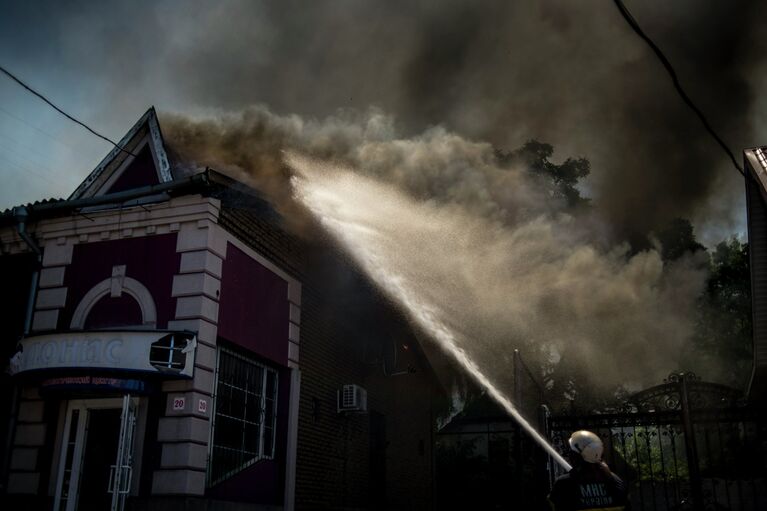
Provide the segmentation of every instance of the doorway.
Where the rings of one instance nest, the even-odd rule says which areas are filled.
[[[386,450],[388,443],[386,437],[386,416],[380,413],[372,410],[369,413],[369,432],[370,436],[369,443],[369,461],[370,465],[369,474],[369,481],[370,489],[369,493],[371,509],[386,509]]]
[[[119,430],[121,409],[117,408],[88,410],[88,423],[86,429],[84,450],[81,463],[80,488],[77,510],[82,511],[101,511],[109,509],[111,502],[111,495],[108,490],[110,486],[109,482],[111,466],[115,464],[119,439],[115,433]]]
[[[70,401],[68,405],[59,465],[54,509],[58,511],[86,511],[123,510],[125,498],[130,491],[133,455],[133,441],[136,419],[136,399],[127,395],[120,399],[93,399]]]

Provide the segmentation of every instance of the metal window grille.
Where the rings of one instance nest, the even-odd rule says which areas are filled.
[[[218,355],[212,438],[208,479],[211,486],[220,482],[260,460],[273,458],[275,446],[275,430],[278,382],[277,371],[229,350],[220,347]]]
[[[152,344],[150,351],[150,364],[161,370],[179,371],[184,369],[186,361],[186,356],[184,351],[189,341],[188,338],[177,337],[177,334],[168,334]]]

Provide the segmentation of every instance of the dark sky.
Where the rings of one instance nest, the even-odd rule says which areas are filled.
[[[402,136],[415,135],[436,124],[471,139],[513,150],[532,137],[553,144],[558,158],[585,156],[594,166],[585,188],[620,231],[648,231],[679,215],[692,218],[708,243],[743,229],[742,180],[675,94],[660,64],[626,25],[610,0],[388,1],[353,0],[256,2],[248,1],[15,2],[0,0],[0,62],[68,111],[117,140],[148,107],[198,118],[263,104],[276,113],[321,119],[344,109],[364,110],[374,106],[394,117]],[[765,84],[764,2],[740,0],[625,1],[637,19],[673,61],[687,89],[735,151],[767,142],[764,101],[758,94]],[[65,197],[111,148],[61,117],[5,78],[0,76],[0,171],[5,178],[0,194],[0,208],[52,195]]]

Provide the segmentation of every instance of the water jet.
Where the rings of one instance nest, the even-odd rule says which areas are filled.
[[[308,208],[347,253],[379,288],[404,309],[410,319],[434,340],[444,351],[455,359],[464,369],[519,425],[533,440],[566,471],[572,467],[523,416],[513,404],[459,344],[460,333],[440,319],[439,304],[418,292],[420,285],[418,279],[402,270],[403,266],[392,263],[398,260],[403,263],[398,253],[406,250],[390,229],[395,215],[404,213],[414,215],[420,212],[411,208],[413,201],[374,181],[342,168],[288,154],[288,163],[296,172],[291,181],[296,199]],[[439,229],[438,221],[432,228]]]

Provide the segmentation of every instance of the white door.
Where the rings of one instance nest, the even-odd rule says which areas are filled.
[[[133,447],[136,421],[137,399],[126,396],[115,399],[93,399],[69,401],[61,446],[54,510],[59,511],[92,510],[122,510],[131,485],[133,458]]]
[[[111,466],[110,476],[109,491],[112,495],[111,504],[111,511],[123,511],[125,504],[125,500],[130,491],[133,469],[133,449],[136,425],[136,403],[129,395],[125,395],[123,399],[117,454],[115,464]]]

